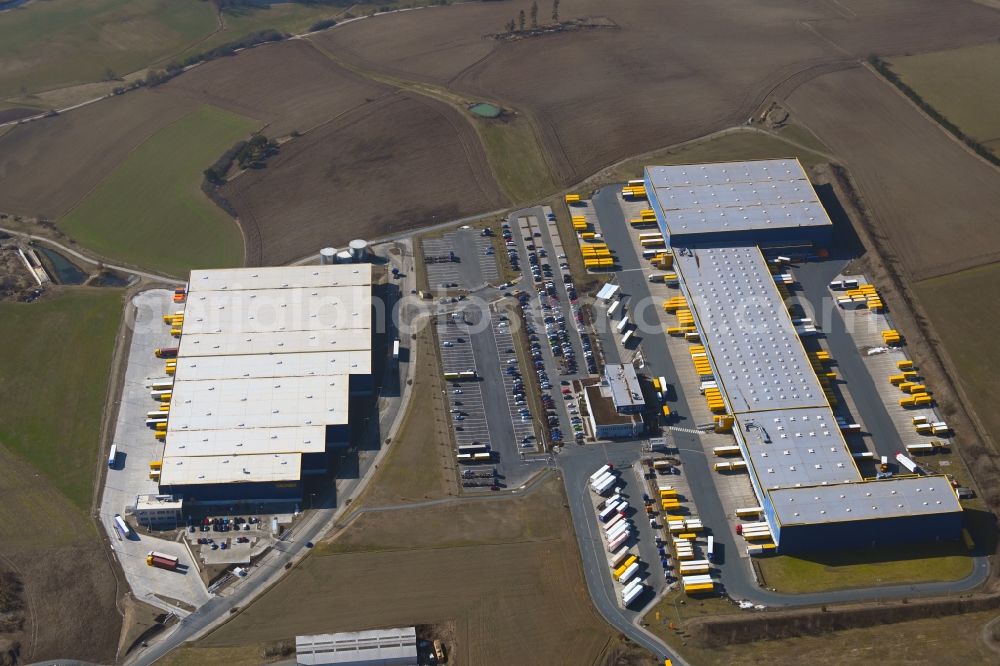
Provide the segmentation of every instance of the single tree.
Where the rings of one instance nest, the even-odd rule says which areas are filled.
[[[510,19],[506,25],[506,30],[508,34],[512,34],[515,30],[516,25],[514,19]]]
[[[523,31],[525,27],[525,12],[520,9],[518,17],[518,27],[519,31]]]
[[[552,19],[557,22],[559,21],[559,8],[560,0],[553,0],[553,4]]]
[[[531,26],[533,29],[538,27],[538,10],[537,1],[533,0],[533,1],[530,7],[530,14]]]

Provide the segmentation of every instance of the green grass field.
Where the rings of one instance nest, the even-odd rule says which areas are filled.
[[[211,107],[205,106],[162,129],[139,146],[86,197],[57,224],[80,243],[107,257],[121,260],[137,266],[183,277],[192,268],[222,267],[241,265],[243,257],[242,237],[236,224],[201,192],[202,172],[238,140],[248,135],[256,126],[254,121]]]
[[[1000,352],[992,335],[992,328],[1000,318],[1000,300],[994,296],[1000,289],[1000,263],[997,263],[915,283],[914,289],[942,343],[958,372],[957,380],[964,386],[974,409],[988,431],[993,434],[995,441],[1000,441],[1000,411],[995,408],[992,398],[1000,393],[1000,378],[995,370],[1000,362]]]
[[[868,551],[848,551],[821,553],[809,558],[786,556],[763,558],[758,560],[766,585],[781,592],[795,594],[910,583],[959,580],[971,574],[973,562],[961,543],[935,544],[913,544],[904,548],[881,548]]]
[[[477,121],[476,128],[482,138],[489,162],[502,189],[512,201],[526,203],[553,191],[555,187],[552,177],[539,146],[539,142],[532,131],[531,124],[521,118],[502,121]]]
[[[0,14],[0,98],[103,80],[108,69],[120,76],[212,48],[220,44],[236,40],[251,32],[271,28],[290,33],[303,32],[318,20],[340,16],[347,7],[328,5],[309,6],[289,2],[266,7],[225,11],[221,30],[212,3],[207,0],[37,0],[19,8]],[[354,6],[355,13],[361,15],[369,5]]]
[[[4,65],[0,70],[0,97],[8,97],[23,90],[38,91],[68,85],[102,80],[108,68],[121,75],[140,69],[209,35],[217,26],[211,3],[198,0],[46,0],[32,2],[20,8],[0,14],[0,60]]]
[[[0,368],[0,443],[7,450],[28,462],[75,505],[85,511],[89,508],[92,497],[98,453],[100,421],[107,387],[110,359],[122,309],[120,290],[80,288],[34,304],[0,303],[0,348],[7,350]]]
[[[994,42],[982,45],[889,59],[890,64],[904,82],[920,94],[927,102],[955,124],[967,135],[979,141],[1000,156],[1000,114],[996,113],[1000,105],[1000,43]]]

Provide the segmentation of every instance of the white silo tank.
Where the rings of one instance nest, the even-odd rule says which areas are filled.
[[[348,250],[344,250],[336,253],[336,263],[352,263],[353,259],[352,253]]]
[[[320,250],[320,265],[330,265],[336,263],[336,249],[332,247],[325,247]]]
[[[357,262],[365,261],[367,259],[368,249],[368,245],[367,241],[360,239],[356,239],[349,242],[349,249],[354,261]]]

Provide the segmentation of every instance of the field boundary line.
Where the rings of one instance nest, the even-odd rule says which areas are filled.
[[[895,84],[876,70],[870,63],[864,61],[861,65],[914,109],[925,119],[963,150],[995,171],[1000,171],[1000,167],[976,152],[956,135],[932,117],[909,97]],[[945,114],[935,108],[936,112],[947,118]],[[925,100],[928,106],[932,105]],[[975,140],[972,136],[969,140]]]

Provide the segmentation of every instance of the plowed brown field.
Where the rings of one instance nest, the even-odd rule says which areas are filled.
[[[426,98],[398,93],[362,108],[285,145],[278,156],[269,161],[266,169],[246,172],[225,186],[223,193],[235,207],[247,235],[247,260],[252,264],[281,264],[328,245],[341,245],[358,236],[375,237],[502,206],[505,202],[490,173],[482,148],[471,126],[450,107]]]
[[[100,102],[57,116],[17,126],[0,136],[0,210],[18,214],[57,217],[65,213],[106,176],[133,149],[158,130],[197,108],[194,102],[144,90]]]
[[[1000,172],[968,152],[888,84],[865,68],[826,74],[799,87],[786,102],[796,117],[824,140],[848,168],[874,218],[884,234],[883,244],[900,260],[913,279],[928,278],[1000,260],[1000,225],[996,224],[1000,201]]]
[[[304,132],[321,123],[386,94],[390,89],[353,74],[337,65],[306,42],[295,40],[249,50],[234,58],[223,58],[198,67],[171,81],[164,87],[168,92],[216,106],[270,124],[264,131],[269,136],[282,136],[296,130]]]

